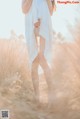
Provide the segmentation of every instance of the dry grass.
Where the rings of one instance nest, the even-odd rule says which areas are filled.
[[[61,43],[56,42],[53,49],[54,53],[53,54],[52,67],[53,77],[52,84],[53,82],[52,99],[52,106],[49,110],[44,106],[43,106],[47,101],[47,87],[46,82],[43,75],[44,74],[40,75],[40,89],[41,93],[42,107],[37,107],[34,101],[34,95],[30,73],[28,63],[28,56],[26,44],[22,41],[11,39],[5,39],[7,40],[0,39],[0,109],[10,109],[10,114],[11,118],[20,119],[24,118],[25,119],[80,119],[80,60],[80,52],[79,54],[80,46],[80,36],[79,32],[80,24],[79,22],[77,25],[76,23],[76,27],[75,31],[71,31],[75,40],[73,43]]]
[[[32,84],[30,76],[29,68],[28,63],[28,56],[26,44],[22,42],[13,40],[7,39],[6,40],[0,39],[0,109],[10,109],[12,112],[11,111],[12,117],[16,118],[18,118],[17,116],[15,117],[15,113],[16,111],[16,115],[20,116],[19,115],[17,112],[19,108],[19,112],[21,109],[23,113],[22,106],[24,109],[24,105],[26,106],[29,101],[32,100],[33,102],[33,91]]]

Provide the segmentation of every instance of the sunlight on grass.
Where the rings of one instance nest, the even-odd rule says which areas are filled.
[[[74,42],[61,42],[65,40],[65,39],[58,34],[57,34],[55,42],[53,44],[53,52],[52,57],[53,55],[52,64],[52,68],[53,78],[52,82],[53,86],[52,93],[52,97],[51,107],[48,109],[46,105],[47,101],[47,90],[46,79],[45,79],[43,74],[40,74],[40,97],[42,105],[39,105],[42,107],[37,107],[35,102],[34,99],[34,93],[30,74],[29,67],[29,61],[27,49],[25,42],[22,40],[20,40],[24,37],[20,36],[16,38],[4,39],[0,39],[0,108],[3,109],[10,109],[11,114],[11,118],[20,119],[24,118],[25,119],[75,119],[79,119],[80,117],[80,60],[80,52],[79,54],[80,46],[80,34],[79,32],[80,28],[80,24],[79,20],[76,24],[75,30],[69,29],[74,38]]]

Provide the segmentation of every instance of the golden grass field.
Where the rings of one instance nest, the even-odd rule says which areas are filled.
[[[0,109],[9,109],[10,111],[10,118],[13,119],[80,119],[80,51],[80,22],[78,21],[74,30],[69,31],[72,33],[74,40],[72,43],[64,42],[63,43],[57,42],[54,43],[53,52],[52,68],[53,76],[52,85],[53,83],[52,98],[52,106],[49,110],[46,105],[47,99],[47,87],[45,79],[43,74],[40,74],[40,90],[41,104],[43,104],[39,107],[37,107],[35,102],[34,99],[34,93],[31,79],[29,70],[29,66],[28,61],[29,63],[27,48],[25,43],[21,40],[22,41],[13,38],[7,39],[0,39]]]

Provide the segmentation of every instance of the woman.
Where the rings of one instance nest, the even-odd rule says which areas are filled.
[[[41,66],[44,72],[45,77],[48,85],[49,91],[51,87],[51,83],[50,82],[52,79],[51,69],[50,68],[47,61],[51,61],[51,48],[53,47],[51,47],[53,36],[52,25],[51,20],[51,16],[53,12],[54,8],[55,1],[53,0],[54,1],[46,0],[23,0],[22,3],[22,10],[25,15],[25,31],[27,43],[29,54],[30,66],[32,78],[36,101],[39,101],[39,80],[38,69],[39,65]],[[38,41],[39,39],[39,43]]]

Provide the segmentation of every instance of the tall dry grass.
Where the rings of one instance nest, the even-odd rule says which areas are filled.
[[[79,54],[80,46],[80,21],[76,20],[79,21],[76,24],[75,29],[70,29],[70,33],[73,35],[74,42],[71,43],[67,42],[59,43],[61,42],[56,42],[54,47],[53,50],[54,54],[53,55],[53,62],[52,66],[53,76],[53,97],[53,109],[52,107],[53,113],[56,111],[58,115],[57,116],[58,119],[79,119],[80,117],[80,60],[80,52]]]
[[[79,31],[80,26],[80,22],[78,21],[75,26],[75,30],[70,29],[71,34],[73,35],[74,40],[75,41],[71,43],[65,42],[61,43],[65,39],[60,39],[62,41],[61,42],[55,42],[53,49],[53,54],[52,67],[53,77],[52,82],[53,86],[52,95],[52,100],[51,104],[52,106],[48,109],[44,105],[47,101],[47,87],[45,79],[43,74],[40,75],[40,93],[41,97],[42,105],[41,107],[37,107],[34,101],[34,93],[31,79],[30,75],[28,59],[28,54],[26,44],[22,41],[20,41],[21,36],[20,38],[19,36],[18,41],[16,38],[6,39],[0,39],[0,109],[9,109],[10,111],[10,116],[11,118],[20,119],[24,118],[25,119],[80,119],[80,60],[80,52],[79,54],[80,46],[80,29]],[[58,34],[57,38],[58,37],[60,38]]]
[[[0,39],[0,109],[10,109],[11,113],[11,118],[19,118],[19,115],[21,115],[20,119],[21,117],[22,119],[22,114],[20,114],[20,110],[21,111],[25,113],[26,109],[28,110],[28,107],[26,107],[26,105],[29,106],[30,108],[30,101],[34,101],[33,98],[33,89],[30,74],[29,67],[29,65],[28,60],[29,62],[28,56],[26,44],[22,41],[20,41],[13,39]],[[29,114],[25,115],[28,116],[28,115]]]

